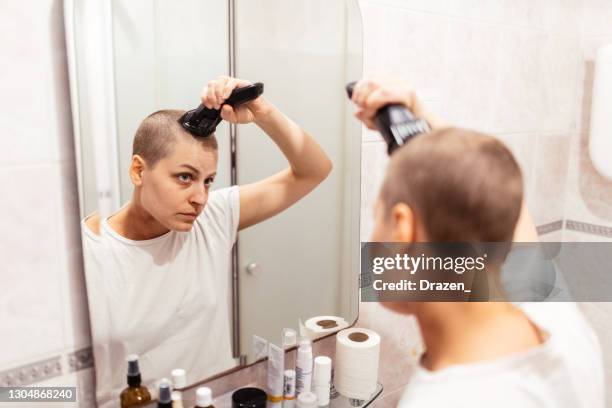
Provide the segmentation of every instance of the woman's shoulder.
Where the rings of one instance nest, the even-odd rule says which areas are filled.
[[[85,217],[83,220],[84,227],[88,228],[90,231],[96,235],[100,235],[100,218],[99,214],[96,210],[95,212]]]

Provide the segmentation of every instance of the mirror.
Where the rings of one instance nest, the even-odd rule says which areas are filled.
[[[126,385],[126,356],[137,353],[143,381],[154,393],[154,383],[175,368],[185,368],[189,385],[260,358],[253,346],[255,337],[280,345],[284,327],[300,331],[299,324],[315,316],[332,315],[352,325],[358,315],[360,166],[361,126],[352,116],[343,85],[362,76],[361,20],[357,0],[266,0],[255,2],[244,0],[115,0],[111,2],[66,1],[65,12],[78,175],[84,258],[99,406],[116,406],[119,393]],[[181,137],[191,141],[189,158],[217,171],[207,199],[192,227],[178,231],[163,223],[162,210],[179,195],[151,182],[154,169],[163,169],[182,145],[173,137],[165,140],[156,166],[134,167],[133,142],[140,125],[152,112],[170,109],[186,111],[199,106],[202,87],[222,74],[265,84],[263,97],[306,132],[330,159],[334,167],[322,182],[288,209],[237,232],[240,222],[255,206],[239,206],[246,197],[241,186],[250,185],[287,169],[288,160],[271,137],[256,123],[234,125],[223,120],[215,131],[217,161],[201,159],[215,149],[185,133]],[[143,198],[136,193],[146,182],[159,188],[154,200]],[[283,193],[272,189],[271,198],[262,201],[263,207]],[[142,234],[135,226],[145,226],[153,236]],[[169,124],[161,134],[179,132]],[[158,234],[150,232],[161,224]],[[312,338],[320,335],[307,330]]]

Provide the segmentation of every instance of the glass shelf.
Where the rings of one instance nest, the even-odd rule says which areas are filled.
[[[378,383],[376,389],[372,395],[366,400],[358,400],[350,399],[341,395],[333,399],[330,403],[329,408],[364,408],[370,406],[381,394],[383,390],[382,384]]]
[[[367,400],[358,400],[350,399],[341,395],[331,400],[327,408],[364,408],[370,406],[381,394],[383,390],[382,384],[378,383],[374,392]],[[213,404],[216,408],[231,408],[231,391],[214,399]],[[195,403],[195,389],[191,388],[183,392],[183,403],[185,407],[193,407]],[[138,406],[142,408],[157,408],[157,402],[152,402],[142,406]],[[248,384],[244,386],[257,386],[257,384]]]

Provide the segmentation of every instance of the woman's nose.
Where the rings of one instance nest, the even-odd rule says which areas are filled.
[[[204,206],[207,200],[208,193],[205,186],[201,186],[197,187],[194,187],[194,191],[192,193],[190,197],[190,203],[194,205],[203,206]]]

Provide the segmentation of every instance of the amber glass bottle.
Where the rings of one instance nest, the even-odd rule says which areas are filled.
[[[120,395],[121,404],[121,408],[135,407],[141,404],[151,401],[151,396],[147,388],[141,384],[141,376],[139,368],[138,359],[138,355],[129,355],[127,358],[128,367],[127,378],[128,387],[123,390]]]

